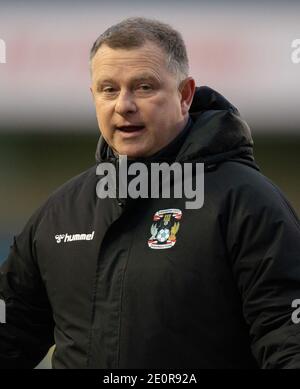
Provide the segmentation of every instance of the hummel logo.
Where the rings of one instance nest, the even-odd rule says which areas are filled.
[[[63,234],[55,235],[56,242],[59,244],[60,243],[63,241],[64,242],[78,241],[85,240],[93,240],[95,231],[91,232],[93,233],[87,234],[76,234],[70,235],[66,233],[67,234]]]

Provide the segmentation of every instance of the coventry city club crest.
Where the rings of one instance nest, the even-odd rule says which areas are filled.
[[[151,232],[151,236],[148,242],[148,246],[153,249],[165,249],[170,248],[174,246],[176,242],[176,235],[179,229],[180,225],[180,221],[182,217],[182,211],[178,209],[167,209],[158,211],[154,214],[153,221],[150,232]]]

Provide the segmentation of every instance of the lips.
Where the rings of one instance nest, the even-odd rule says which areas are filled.
[[[117,130],[128,133],[133,132],[135,132],[143,130],[145,127],[142,125],[129,125],[127,126],[116,126]]]

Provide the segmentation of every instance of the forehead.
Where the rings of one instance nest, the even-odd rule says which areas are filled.
[[[159,77],[163,71],[169,73],[167,66],[167,56],[163,49],[151,42],[146,42],[144,45],[138,48],[124,49],[114,49],[104,44],[97,51],[91,63],[92,77],[98,79],[104,76],[109,77],[134,74],[137,76],[140,72],[144,76],[148,74],[150,76]]]

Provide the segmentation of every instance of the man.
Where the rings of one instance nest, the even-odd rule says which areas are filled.
[[[300,368],[300,327],[292,318],[295,308],[294,301],[300,298],[300,237],[299,220],[280,191],[261,174],[253,158],[250,130],[235,108],[218,93],[207,87],[195,88],[194,79],[188,76],[188,64],[185,46],[178,32],[160,22],[139,18],[130,18],[112,27],[98,38],[91,51],[92,92],[101,134],[96,154],[97,165],[71,180],[56,191],[30,219],[21,234],[15,238],[8,258],[1,268],[0,297],[7,304],[6,323],[0,326],[0,367],[34,367],[53,343],[57,344],[52,361],[55,368]],[[154,163],[205,164],[204,205],[196,209],[186,209],[184,198],[159,196],[135,198],[121,195],[117,179],[115,196],[102,196],[107,188],[97,188],[104,165],[111,164],[120,173],[120,160],[128,156],[129,167],[138,162],[149,169]],[[151,189],[159,184],[150,180]],[[197,179],[194,168],[193,183]],[[128,185],[136,178],[130,177]]]

